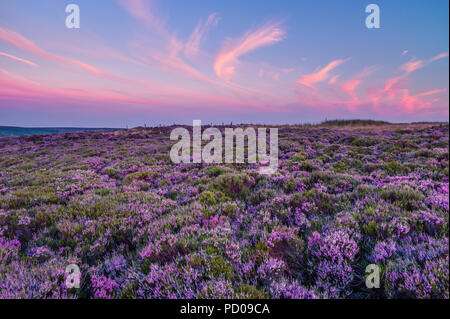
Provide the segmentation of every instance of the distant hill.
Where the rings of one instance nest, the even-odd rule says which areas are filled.
[[[54,127],[48,128],[42,127],[44,128],[30,128],[18,127],[4,126],[0,126],[0,137],[11,136],[33,135],[42,134],[68,133],[69,132],[91,131],[102,130],[117,130],[117,128],[84,128],[66,127],[58,128]]]
[[[384,121],[368,120],[358,119],[355,119],[351,120],[331,120],[325,121],[319,124],[319,125],[326,126],[360,126],[379,125],[387,125],[391,124],[391,123]]]

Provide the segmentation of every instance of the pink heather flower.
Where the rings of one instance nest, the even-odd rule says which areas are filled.
[[[100,276],[94,275],[91,278],[92,286],[94,291],[94,295],[93,297],[97,299],[110,299],[114,297],[114,294],[115,290],[119,288],[119,285],[113,280],[104,276]]]

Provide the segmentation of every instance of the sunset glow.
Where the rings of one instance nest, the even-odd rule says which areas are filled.
[[[405,5],[398,1],[380,2],[382,25],[381,29],[368,29],[364,26],[366,2],[325,1],[324,5],[313,1],[286,1],[270,3],[229,1],[225,2],[195,1],[194,5],[183,1],[149,1],[139,0],[95,1],[77,0],[81,13],[81,29],[67,29],[64,24],[66,4],[59,1],[41,1],[19,5],[20,1],[5,0],[0,5],[0,125],[47,126],[96,126],[123,127],[127,125],[189,123],[196,117],[206,122],[300,123],[321,121],[326,118],[372,118],[397,122],[430,120],[447,121],[449,111],[448,90],[448,1],[435,1],[424,10],[419,1],[412,1]]]

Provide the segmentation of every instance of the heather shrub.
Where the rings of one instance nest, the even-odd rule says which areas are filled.
[[[448,261],[448,257],[431,261],[427,261],[424,266],[405,260],[396,261],[388,264],[385,277],[385,289],[388,297],[393,298],[449,298]]]
[[[226,196],[221,192],[220,191],[216,192],[209,191],[205,191],[199,195],[199,199],[203,204],[210,205],[215,205],[215,204],[224,202],[228,200]]]
[[[165,127],[34,136],[30,138],[0,138],[0,298],[312,298],[448,298],[448,235],[449,227],[448,124],[417,129],[413,126],[402,132],[387,125],[379,130],[330,126],[326,128],[294,125],[279,127],[280,149],[277,174],[259,175],[259,164],[172,164],[168,158],[170,128]],[[368,289],[365,285],[365,266],[375,263],[381,268],[381,289]],[[67,289],[65,267],[72,263],[79,265],[82,273],[80,289]]]
[[[266,292],[264,289],[261,289],[249,284],[242,284],[239,286],[234,288],[234,293],[233,298],[244,299],[269,299],[270,297]]]
[[[274,199],[272,198],[276,197],[276,192],[274,191],[276,190],[263,188],[264,189],[260,189],[255,192],[253,192],[251,196],[250,201],[252,204],[257,205],[263,202],[264,201]]]
[[[270,289],[271,297],[277,299],[316,299],[318,298],[313,291],[308,290],[300,285],[295,281],[291,282],[285,279],[281,280],[282,281],[272,283]]]
[[[253,178],[245,174],[227,174],[223,175],[219,175],[214,182],[214,188],[216,188],[232,198],[236,198],[246,196],[249,190],[249,187],[253,186],[255,182]]]
[[[216,278],[222,278],[226,280],[232,280],[234,271],[232,266],[223,258],[219,256],[213,256],[215,257],[208,258],[206,261],[206,266],[205,264],[207,274],[211,279]]]
[[[210,167],[206,167],[203,171],[206,172],[204,173],[210,177],[216,177],[220,175],[229,173],[230,171],[230,169],[224,167],[216,166],[208,166]]]
[[[295,180],[296,179],[291,178],[287,180],[283,183],[283,188],[284,192],[289,193],[290,193],[296,190],[297,188],[297,184]]]
[[[383,168],[387,174],[392,176],[395,175],[400,175],[408,172],[407,166],[403,165],[400,163],[396,161],[392,161],[390,162],[384,162],[383,164]]]
[[[138,172],[129,174],[123,179],[123,183],[125,184],[129,184],[134,181],[136,180],[139,181],[152,181],[158,177],[158,174],[154,172],[148,171],[142,171]]]
[[[383,189],[380,195],[381,198],[392,203],[394,203],[400,207],[400,208],[405,209],[410,211],[421,208],[421,204],[424,200],[423,195],[416,191],[411,190],[409,189],[387,188]]]

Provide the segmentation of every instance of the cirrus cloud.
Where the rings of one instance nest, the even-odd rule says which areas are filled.
[[[184,54],[188,57],[196,56],[199,52],[199,48],[202,41],[209,31],[209,30],[217,25],[220,20],[220,16],[216,13],[211,13],[205,23],[200,20],[185,45]]]
[[[38,67],[39,66],[35,63],[25,59],[21,58],[18,57],[11,54],[10,54],[3,52],[0,51],[0,55],[6,57],[10,58],[10,59],[24,63],[30,65],[34,67]]]
[[[321,69],[320,69],[316,72],[309,74],[303,76],[298,79],[297,80],[298,83],[308,87],[310,88],[314,88],[314,85],[323,81],[329,78],[330,76],[330,72],[342,64],[350,60],[352,58],[348,58],[346,59],[339,59],[331,61],[328,65]]]
[[[269,23],[253,31],[248,31],[241,37],[237,39],[227,39],[221,49],[216,56],[214,64],[214,69],[217,76],[228,81],[235,72],[237,63],[239,65],[239,57],[257,49],[261,47],[272,45],[285,39],[286,32],[280,28],[278,23]]]

